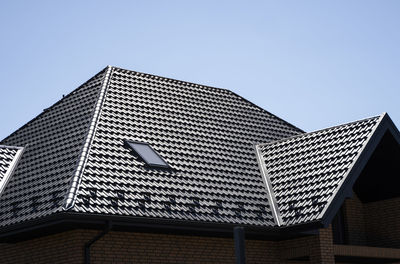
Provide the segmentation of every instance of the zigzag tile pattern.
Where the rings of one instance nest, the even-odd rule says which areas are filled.
[[[337,190],[339,185],[344,178],[364,144],[371,134],[380,117],[379,116],[335,127],[265,144],[259,146],[267,175],[271,183],[278,207],[279,213],[285,225],[290,225],[304,223],[310,221],[317,220],[318,216],[327,205],[328,201]]]
[[[71,178],[75,169],[77,162],[87,131],[103,80],[104,70],[83,85],[43,112],[14,133],[2,141],[1,144],[23,146],[25,149],[18,166],[9,182],[0,199],[0,226],[8,225],[50,214],[61,209],[63,201],[68,190]]]
[[[10,147],[2,146],[0,146],[0,183],[10,166],[18,150],[18,149]]]
[[[78,212],[175,219],[197,221],[272,226],[274,222],[267,197],[267,192],[258,168],[254,145],[300,134],[299,130],[252,104],[230,91],[114,68],[112,74],[95,135],[74,208]],[[170,164],[173,169],[149,168],[137,155],[123,144],[126,139],[149,143]]]

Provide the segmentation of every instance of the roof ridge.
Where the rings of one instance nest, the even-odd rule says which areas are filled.
[[[1,145],[0,143],[0,148],[5,148],[14,149],[18,149],[18,150],[23,148],[23,147],[11,145]]]
[[[89,82],[95,78],[104,71],[104,70],[108,68],[106,67],[82,84],[77,88],[73,90],[69,93],[50,106],[46,108],[40,113],[36,116],[20,127],[4,138],[0,140],[0,143],[3,142],[16,133],[22,129],[27,126],[40,117],[45,113],[50,110],[54,107],[60,103],[65,99],[77,92],[79,90],[83,88],[85,84]]]
[[[332,129],[347,125],[349,125],[360,122],[365,121],[370,119],[379,118],[383,118],[383,117],[388,114],[386,112],[382,113],[382,114],[361,119],[354,121],[333,126],[309,132],[307,132],[293,136],[284,138],[277,140],[272,141],[265,143],[258,144],[258,146],[262,146],[261,147],[270,145],[286,141],[292,139],[293,139],[307,135],[313,134]]]
[[[265,112],[273,117],[278,119],[278,120],[282,121],[293,128],[303,133],[306,132],[301,129],[285,120],[270,112],[261,107],[247,99],[235,92],[229,89],[207,85],[195,83],[193,82],[176,79],[153,74],[146,73],[132,70],[113,66],[111,66],[112,68],[125,71],[132,72],[139,74],[143,74],[149,76],[151,76],[168,80],[180,82],[192,85],[201,86],[212,89],[226,91],[233,94],[234,95],[240,99],[256,107]]]
[[[105,70],[105,73],[101,84],[102,86],[99,92],[98,98],[96,102],[95,107],[92,114],[93,116],[91,121],[87,129],[87,133],[85,137],[85,141],[80,152],[77,162],[75,170],[70,182],[70,185],[64,200],[64,204],[62,208],[65,211],[71,209],[74,205],[76,199],[76,195],[79,188],[81,182],[82,176],[87,160],[93,139],[96,132],[98,120],[100,115],[101,115],[102,105],[104,101],[110,78],[113,70],[113,66],[107,66],[102,72]]]

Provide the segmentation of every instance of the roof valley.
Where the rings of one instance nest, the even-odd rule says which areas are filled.
[[[261,174],[262,177],[266,187],[268,195],[268,200],[272,208],[272,212],[275,222],[277,226],[280,226],[285,224],[281,216],[279,208],[276,200],[271,181],[268,175],[266,168],[265,160],[262,157],[262,152],[259,145],[256,145],[255,148],[257,160]]]

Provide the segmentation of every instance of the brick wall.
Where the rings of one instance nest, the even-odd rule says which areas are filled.
[[[235,263],[233,238],[218,238],[142,233],[110,232],[92,246],[91,255],[92,263],[207,263]],[[100,231],[88,230],[74,230],[14,244],[0,244],[0,263],[83,263],[84,257],[84,244],[95,236]],[[256,240],[246,240],[246,255],[248,263],[279,263],[279,259],[276,242]]]
[[[366,203],[362,203],[355,193],[352,198],[345,201],[344,206],[346,241],[350,245],[360,245],[382,247],[400,248],[400,198],[387,199],[381,201]]]
[[[278,249],[280,252],[280,263],[286,263],[291,264],[296,262],[292,261],[288,261],[287,259],[307,258],[310,260],[305,263],[319,264],[322,263],[327,264],[331,264],[335,263],[334,258],[332,230],[331,225],[329,228],[321,229],[319,231],[319,235],[310,236],[294,239],[282,241],[278,242]],[[297,262],[299,263],[304,263],[306,262]]]
[[[343,206],[343,210],[345,222],[345,236],[347,244],[354,245],[367,245],[366,235],[364,214],[363,205],[355,193],[353,193],[352,199],[346,199]]]
[[[400,198],[395,198],[364,204],[365,222],[366,231],[368,243],[371,246],[392,247],[396,248],[400,248]]]
[[[88,235],[80,232],[70,231],[40,238],[17,243],[15,244],[0,244],[0,263],[78,263],[82,263],[82,245],[87,241]],[[95,235],[94,231],[89,235]]]
[[[103,263],[235,263],[233,238],[218,238],[191,236],[139,233],[117,232],[111,231],[92,246],[91,255],[92,263],[98,264]],[[0,244],[0,263],[84,263],[84,244],[101,231],[92,230],[74,230],[14,244]],[[332,241],[330,229],[321,230],[321,235],[279,242],[255,240],[246,240],[246,255],[247,263],[297,263],[285,261],[289,257],[284,250],[289,248],[292,250],[309,248],[306,254],[310,254],[311,263],[333,263],[333,254],[331,250]]]

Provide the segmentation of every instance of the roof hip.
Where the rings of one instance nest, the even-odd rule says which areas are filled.
[[[90,150],[93,139],[96,132],[97,126],[98,121],[101,114],[102,108],[103,103],[106,96],[107,89],[108,85],[113,69],[114,68],[110,66],[106,66],[106,71],[99,94],[95,107],[93,111],[93,116],[88,129],[84,144],[80,153],[74,173],[70,183],[70,186],[66,195],[63,210],[68,210],[74,206],[75,201],[78,190],[81,182],[82,174],[84,170]]]

